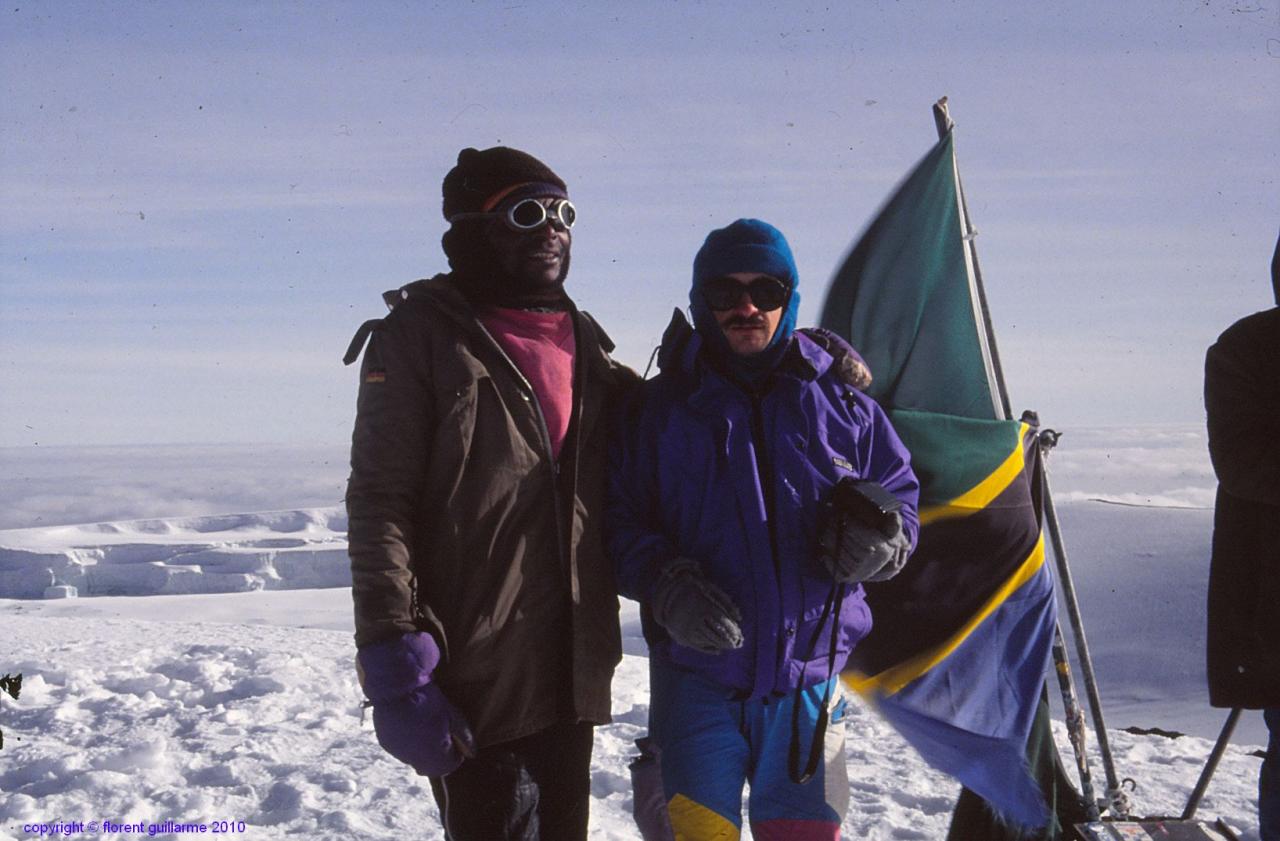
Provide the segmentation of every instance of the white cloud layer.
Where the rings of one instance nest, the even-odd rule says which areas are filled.
[[[6,529],[164,517],[174,517],[342,505],[348,468],[344,447],[289,447],[276,445],[208,446],[2,448],[0,459],[0,529]]]

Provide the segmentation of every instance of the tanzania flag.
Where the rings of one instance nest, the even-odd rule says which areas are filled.
[[[1053,589],[1040,528],[1040,492],[1036,428],[1007,418],[962,218],[951,133],[947,134],[920,162],[873,221],[833,280],[821,319],[821,325],[847,338],[866,360],[874,378],[868,392],[884,406],[909,450],[921,485],[919,546],[897,578],[866,586],[875,628],[855,650],[844,680],[874,703],[926,760],[984,798],[1006,818],[1027,825],[1043,825],[1049,817],[1040,790],[1026,770],[1025,753],[1050,654],[1056,617]]]

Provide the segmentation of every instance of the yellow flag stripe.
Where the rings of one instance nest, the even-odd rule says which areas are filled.
[[[1029,557],[1019,567],[967,622],[950,637],[932,648],[913,657],[874,676],[868,676],[859,672],[849,672],[841,676],[845,684],[862,695],[893,695],[947,658],[966,640],[971,633],[1013,593],[1036,574],[1045,561],[1044,537],[1041,533]]]
[[[1014,449],[995,471],[977,485],[949,502],[939,505],[922,508],[919,513],[920,526],[924,526],[939,520],[968,516],[984,508],[994,500],[1022,473],[1025,467],[1025,450],[1023,444],[1029,426],[1021,422],[1018,438]]]

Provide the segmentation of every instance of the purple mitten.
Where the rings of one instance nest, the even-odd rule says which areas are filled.
[[[413,631],[398,638],[364,646],[357,652],[357,663],[363,675],[363,688],[373,707],[373,721],[379,744],[392,756],[410,765],[421,775],[441,776],[455,770],[465,757],[475,754],[474,738],[463,717],[430,679],[440,659],[439,649],[431,634]]]

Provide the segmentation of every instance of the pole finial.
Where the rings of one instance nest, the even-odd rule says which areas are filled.
[[[948,97],[944,95],[933,106],[933,111],[939,138],[944,137],[947,132],[955,125],[949,115],[948,104]]]

